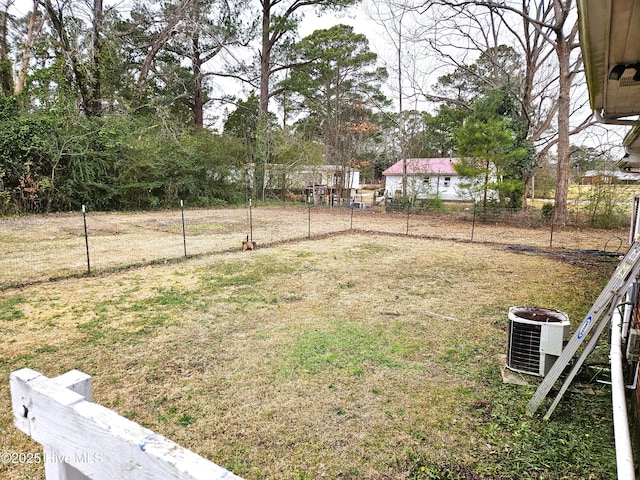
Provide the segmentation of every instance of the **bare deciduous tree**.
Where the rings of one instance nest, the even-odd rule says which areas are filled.
[[[370,2],[368,13],[369,17],[381,27],[393,48],[395,61],[389,70],[395,73],[397,81],[397,87],[398,118],[397,127],[400,158],[403,162],[402,189],[402,196],[407,197],[407,143],[404,102],[405,98],[413,96],[412,92],[408,93],[404,85],[405,65],[407,61],[406,45],[405,41],[408,33],[405,27],[405,19],[416,11],[412,1],[385,0],[385,1]]]
[[[169,13],[167,17],[166,23],[154,38],[152,43],[142,64],[138,78],[138,87],[141,93],[144,88],[154,59],[158,53],[171,37],[178,23],[186,18],[187,7],[191,4],[192,0],[180,0],[178,4],[172,9],[168,9]]]
[[[105,12],[102,0],[94,0],[86,5],[89,9],[84,11],[82,6],[65,0],[39,0],[44,7],[49,21],[57,38],[57,44],[54,48],[56,56],[62,63],[64,72],[70,85],[74,85],[80,94],[82,110],[87,117],[94,117],[101,115],[102,105],[101,90],[102,74],[100,60],[104,42],[102,29],[105,17]],[[85,29],[81,27],[84,18],[89,24],[89,33],[80,33]],[[87,38],[80,37],[87,34]]]
[[[14,89],[14,94],[19,95],[24,88],[25,83],[31,58],[31,49],[44,24],[45,16],[40,14],[39,8],[40,4],[38,0],[33,0],[33,4],[31,12],[29,15],[29,21],[22,54],[22,61],[18,73],[16,83]]]
[[[581,66],[578,38],[577,12],[573,0],[546,0],[542,1],[524,0],[520,2],[506,0],[498,1],[471,0],[467,1],[439,1],[434,3],[451,10],[443,16],[440,25],[456,28],[465,42],[441,42],[437,37],[434,43],[441,54],[459,66],[465,63],[456,58],[452,51],[464,45],[467,56],[470,49],[475,50],[507,41],[518,47],[523,57],[525,67],[521,85],[520,101],[528,117],[528,138],[538,146],[539,155],[545,155],[555,146],[557,153],[557,183],[553,221],[555,225],[565,225],[567,221],[567,201],[570,152],[570,136],[580,132],[592,124],[589,117],[585,118],[577,125],[571,126],[573,88]],[[478,14],[481,10],[485,10],[485,16],[488,20],[482,21]]]
[[[276,65],[273,61],[276,46],[286,39],[288,35],[296,31],[300,19],[298,15],[302,12],[313,8],[320,10],[338,10],[359,2],[356,0],[260,0],[261,10],[261,43],[259,55],[260,72],[259,87],[259,105],[258,138],[256,151],[255,192],[261,192],[264,199],[264,181],[265,165],[268,149],[266,129],[269,101],[274,95],[278,94],[281,90],[271,90],[270,83],[272,76],[278,72],[294,68],[295,64]]]
[[[13,79],[11,69],[11,64],[8,53],[9,53],[8,35],[9,29],[9,9],[12,5],[14,1],[10,1],[2,5],[2,10],[0,10],[0,92],[5,96],[9,96],[13,90]]]

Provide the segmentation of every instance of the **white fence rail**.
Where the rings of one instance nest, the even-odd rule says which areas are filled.
[[[16,427],[31,437],[43,446],[43,455],[37,459],[44,463],[47,480],[141,480],[150,479],[213,480],[243,480],[234,474],[142,426],[119,415],[103,406],[92,403],[91,377],[77,370],[73,370],[52,380],[33,370],[26,368],[12,373],[10,377],[13,417]]]

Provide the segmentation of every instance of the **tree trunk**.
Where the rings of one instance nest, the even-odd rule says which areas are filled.
[[[202,72],[202,61],[199,40],[197,36],[193,40],[193,49],[192,60],[194,79],[193,102],[192,109],[193,107],[193,117],[195,126],[201,129],[204,125],[204,98],[202,85],[203,81]]]
[[[566,225],[568,217],[567,206],[567,199],[569,178],[570,150],[570,130],[569,126],[570,112],[570,92],[572,76],[570,70],[570,47],[561,31],[557,29],[557,39],[556,50],[559,68],[559,92],[557,102],[558,109],[557,114],[557,124],[558,128],[557,137],[557,182],[553,213],[553,225],[562,226]]]
[[[186,10],[192,0],[180,0],[180,1],[175,10],[175,14],[167,21],[167,24],[158,35],[154,41],[142,64],[138,80],[138,85],[139,93],[141,96],[148,79],[149,72],[156,55],[171,37],[177,24],[185,17]]]
[[[485,165],[485,172],[483,190],[483,206],[484,210],[486,210],[488,201],[488,191],[489,175],[490,163],[487,161]]]
[[[66,29],[63,9],[57,4],[54,6],[51,0],[45,0],[44,5],[54,30],[58,37],[62,51],[56,50],[56,54],[66,65],[65,55],[69,59],[70,69],[64,67],[64,74],[70,85],[74,84],[80,93],[82,110],[87,117],[92,117],[92,109],[91,94],[87,77],[87,72],[82,63],[78,57],[76,49],[72,46]]]
[[[262,35],[260,57],[260,85],[256,151],[254,173],[254,190],[256,195],[261,193],[263,201],[264,196],[266,169],[266,155],[268,150],[267,119],[268,116],[270,71],[271,52],[273,44],[271,38],[271,0],[263,0],[262,27]]]
[[[263,0],[262,27],[262,33],[260,57],[260,83],[259,106],[259,117],[266,116],[268,112],[269,94],[270,66],[271,52],[272,46],[270,38],[271,22],[271,4],[270,0]]]
[[[17,76],[17,80],[14,89],[14,94],[17,95],[21,93],[24,88],[29,64],[31,56],[31,49],[35,40],[36,35],[39,33],[44,23],[44,15],[39,23],[36,27],[36,21],[38,12],[38,8],[40,4],[38,0],[33,0],[33,6],[29,22],[27,34],[25,41],[21,66]]]
[[[93,9],[93,50],[91,60],[91,70],[89,78],[90,83],[89,116],[99,116],[102,112],[101,76],[100,61],[101,53],[103,45],[101,33],[104,14],[102,0],[94,0]]]
[[[7,97],[10,96],[13,92],[12,64],[8,56],[8,17],[7,6],[4,11],[0,11],[0,86],[3,96]]]
[[[403,198],[407,198],[407,165],[405,141],[405,128],[404,121],[403,98],[402,71],[402,21],[403,17],[401,14],[399,24],[397,52],[398,80],[398,86],[399,122],[399,131],[400,155],[403,161],[402,188],[402,194]]]

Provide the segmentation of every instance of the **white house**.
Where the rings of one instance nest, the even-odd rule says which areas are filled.
[[[444,158],[414,158],[406,159],[407,195],[420,199],[439,197],[443,200],[464,200],[458,188],[460,179],[453,166],[460,159],[448,157]],[[386,188],[388,195],[394,196],[402,193],[403,171],[404,160],[400,160],[383,172]]]

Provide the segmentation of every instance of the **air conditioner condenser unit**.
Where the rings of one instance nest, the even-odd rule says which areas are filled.
[[[557,310],[535,307],[524,307],[514,306],[509,309],[508,317],[509,325],[506,367],[514,371],[544,377],[549,371],[556,360],[560,355],[570,336],[570,324],[568,316],[564,313]]]

